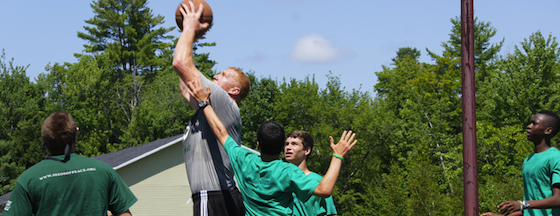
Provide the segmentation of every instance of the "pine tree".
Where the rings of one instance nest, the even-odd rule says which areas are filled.
[[[169,56],[171,52],[173,36],[166,36],[174,27],[168,28],[156,27],[165,22],[162,15],[153,16],[152,10],[148,8],[146,0],[96,0],[91,5],[95,14],[94,18],[84,21],[93,26],[84,26],[86,33],[78,31],[78,37],[88,41],[84,46],[86,52],[94,55],[102,53],[107,54],[114,68],[114,72],[111,77],[111,82],[115,84],[114,93],[117,97],[112,101],[117,104],[128,122],[132,122],[134,110],[141,104],[141,93],[145,84],[144,76],[156,73],[171,64]],[[84,54],[74,54],[81,58]]]

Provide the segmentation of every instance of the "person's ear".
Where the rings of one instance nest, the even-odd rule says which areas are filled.
[[[307,156],[310,155],[311,151],[311,148],[308,148],[304,150],[304,154]]]
[[[552,127],[547,127],[544,132],[545,132],[546,135],[550,135],[552,133],[553,129]]]
[[[75,147],[77,143],[77,136],[78,136],[76,132],[76,134],[72,144],[68,147],[70,147],[70,151],[71,153],[75,153]]]
[[[258,140],[257,143],[257,150],[260,150],[260,144]]]
[[[241,90],[239,87],[232,87],[228,90],[228,94],[233,96],[234,95],[239,95]]]

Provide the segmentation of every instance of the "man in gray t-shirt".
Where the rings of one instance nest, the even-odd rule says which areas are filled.
[[[234,176],[228,156],[218,142],[203,113],[198,111],[193,117],[192,124],[186,133],[186,139],[183,141],[184,145],[184,157],[192,193],[195,194],[203,190],[212,191],[218,191],[224,189],[230,190],[235,188]],[[211,96],[209,102],[216,107],[220,107],[216,111],[219,117],[227,127],[228,133],[231,133],[233,138],[240,143],[241,123],[240,111],[237,105],[223,89],[215,83],[201,75],[201,79],[203,86],[208,86],[212,89],[217,89]]]
[[[234,174],[228,156],[210,128],[203,113],[198,111],[191,121],[192,123],[185,133],[186,137],[184,141],[184,157],[189,181],[194,201],[194,215],[245,215],[245,210],[240,193],[234,180]],[[211,104],[215,107],[219,107],[216,111],[219,118],[223,121],[228,133],[239,143],[241,134],[241,118],[238,103],[245,98],[249,90],[250,82],[246,75],[238,69],[231,67],[222,71],[213,77],[213,82],[201,74],[194,64],[192,47],[194,42],[200,38],[195,38],[195,32],[208,27],[207,23],[202,24],[198,21],[202,11],[195,11],[183,4],[181,11],[183,18],[183,31],[176,45],[173,63],[174,69],[180,78],[179,82],[181,87],[182,95],[186,98],[193,109],[198,110],[207,104]],[[213,93],[209,100],[199,103],[187,93],[186,83],[200,79],[203,86],[208,86],[212,89]]]

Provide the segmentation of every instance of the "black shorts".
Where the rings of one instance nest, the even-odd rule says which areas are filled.
[[[243,204],[242,196],[237,188],[232,190],[212,191],[202,191],[198,193],[192,195],[194,203],[193,210],[194,208],[194,216],[245,216],[245,208]]]

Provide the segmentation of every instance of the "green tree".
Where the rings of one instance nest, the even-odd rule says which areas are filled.
[[[418,62],[413,55],[404,55],[400,57],[394,58],[394,68],[384,67],[384,71],[376,73],[379,78],[379,83],[375,85],[381,110],[388,117],[380,117],[391,131],[384,136],[380,142],[388,146],[388,151],[390,155],[382,160],[383,167],[391,167],[382,182],[395,179],[406,179],[406,194],[409,198],[405,209],[401,210],[403,215],[419,214],[418,207],[424,204],[426,196],[433,202],[424,208],[425,215],[443,214],[442,211],[451,206],[455,205],[461,186],[458,180],[461,169],[460,139],[461,123],[460,115],[461,111],[460,102],[460,70],[456,66],[459,60],[453,57],[452,53],[446,52],[444,56],[436,59],[436,66]],[[379,196],[374,196],[376,201],[381,203],[394,202],[399,198],[390,199]],[[386,187],[375,192],[388,190],[380,194],[387,194],[397,191],[390,191],[392,186],[379,183],[378,187]],[[436,188],[425,179],[430,179],[439,183]],[[403,206],[395,206],[386,210],[384,214]],[[385,129],[380,128],[379,132],[385,133]],[[424,170],[418,170],[420,166],[425,166]],[[423,163],[431,164],[429,166],[420,165]],[[399,50],[407,50],[407,47]],[[418,161],[413,159],[419,157]]]
[[[558,95],[560,68],[559,58],[560,54],[558,44],[555,37],[551,35],[547,38],[543,37],[541,32],[536,32],[522,42],[520,47],[516,46],[513,54],[507,56],[500,65],[499,70],[480,91],[479,96],[482,114],[481,119],[493,123],[494,126],[499,127],[506,125],[520,125],[519,131],[523,129],[523,125],[527,123],[532,116],[541,109],[547,109],[558,111],[560,99]]]
[[[417,61],[421,55],[421,53],[418,49],[410,47],[402,47],[404,48],[399,48],[399,50],[397,52],[397,56],[391,59],[394,63],[395,63],[402,60],[407,58],[409,59],[413,59]]]
[[[369,198],[368,206],[372,207],[369,209],[358,208],[360,215],[411,215],[411,209],[406,205],[410,200],[408,199],[409,195],[409,191],[407,191],[406,183],[407,181],[405,171],[396,164],[394,164],[389,167],[389,172],[380,174],[381,176],[380,180],[374,183],[365,183],[372,186],[369,194],[373,195]]]
[[[315,114],[318,113],[318,105],[321,101],[318,94],[319,86],[315,81],[314,77],[312,78],[307,77],[302,81],[298,81],[295,79],[291,79],[289,83],[285,80],[279,87],[280,91],[275,102],[275,113],[277,113],[276,120],[279,124],[283,126],[286,131],[302,130],[306,131],[310,128],[314,127],[314,123],[318,122]]]
[[[169,56],[172,43],[164,40],[170,40],[174,37],[164,35],[176,27],[167,28],[155,27],[164,23],[164,18],[160,15],[154,16],[151,9],[146,6],[148,0],[123,0],[119,1],[107,0],[96,0],[91,5],[95,14],[94,18],[85,21],[93,27],[85,26],[86,33],[78,32],[78,37],[90,42],[85,46],[85,52],[94,54],[105,53],[114,67],[114,71],[111,75],[111,82],[115,83],[114,94],[118,97],[113,102],[120,108],[126,121],[130,123],[134,117],[134,111],[141,103],[141,93],[145,84],[144,76],[161,70],[169,64]],[[85,56],[83,54],[75,54],[79,57]]]
[[[127,123],[122,116],[119,107],[111,102],[117,98],[113,95],[114,86],[108,78],[113,71],[107,55],[98,55],[94,57],[83,56],[78,63],[72,64],[67,63],[63,65],[57,64],[46,68],[49,74],[40,76],[40,82],[44,82],[48,90],[49,99],[55,103],[58,110],[65,110],[70,113],[80,128],[76,150],[79,153],[88,156],[94,156],[108,152],[111,144],[119,143],[119,137],[122,128],[126,127]]]
[[[383,71],[375,73],[378,79],[378,83],[374,87],[378,97],[382,99],[387,103],[389,103],[388,109],[396,111],[402,109],[402,103],[399,102],[404,100],[404,91],[408,90],[402,87],[411,80],[415,79],[423,68],[427,66],[418,62],[418,57],[416,48],[412,49],[407,47],[398,49],[397,54],[393,61],[394,68],[383,66]]]
[[[12,190],[15,185],[16,181],[18,177],[25,169],[24,165],[19,165],[12,159],[14,158],[13,154],[14,152],[9,150],[11,147],[16,145],[12,141],[4,140],[0,140],[0,154],[1,152],[0,161],[0,195],[6,194]]]
[[[336,140],[344,130],[351,130],[356,133],[359,144],[359,147],[353,149],[351,154],[345,159],[344,166],[340,173],[335,190],[335,201],[341,213],[351,213],[360,206],[366,205],[366,198],[372,195],[363,192],[367,190],[366,179],[380,179],[376,176],[381,172],[381,160],[384,156],[384,149],[379,142],[377,135],[380,131],[370,128],[371,124],[381,123],[375,114],[374,109],[373,102],[368,92],[363,92],[354,89],[348,92],[343,88],[339,77],[329,74],[328,77],[327,87],[319,92],[320,99],[322,103],[317,104],[324,109],[319,111],[317,114],[320,118],[312,132],[318,144],[311,160],[315,157],[317,162],[308,165],[314,169],[325,173],[332,157],[328,136],[332,136]]]
[[[167,66],[167,61],[160,54],[172,47],[171,41],[163,42],[166,40],[171,40],[174,36],[166,36],[166,34],[176,27],[165,28],[159,27],[155,27],[164,23],[164,17],[160,15],[154,16],[151,9],[147,7],[147,0],[122,0],[118,1],[108,0],[97,0],[90,4],[95,14],[94,18],[84,21],[88,24],[94,27],[83,26],[88,33],[78,32],[78,37],[88,41],[90,43],[85,45],[85,52],[95,54],[101,52],[108,53],[111,62],[115,63],[118,72],[141,75],[144,75]]]
[[[491,73],[495,67],[494,61],[498,58],[498,53],[502,47],[505,39],[496,44],[491,44],[490,39],[497,34],[497,29],[491,26],[491,22],[478,21],[477,17],[474,18],[474,41],[475,75],[477,79],[477,85],[481,85],[480,81],[484,81]],[[453,25],[450,35],[449,33],[450,39],[446,42],[442,42],[442,46],[444,49],[443,56],[439,56],[427,49],[429,55],[434,59],[439,59],[446,56],[458,59],[457,63],[454,67],[461,68],[461,22],[460,17],[456,17],[450,20]]]
[[[174,136],[183,133],[190,120],[195,111],[191,108],[188,102],[182,97],[179,86],[179,79],[173,69],[169,68],[166,72],[159,75],[154,80],[146,89],[143,94],[144,101],[135,111],[135,116],[126,131],[121,137],[122,143],[118,148],[122,148],[139,145],[159,139]]]
[[[43,108],[46,106],[44,98],[45,89],[42,86],[31,82],[26,74],[27,67],[13,65],[13,59],[6,63],[4,50],[0,56],[0,156],[0,193],[6,193],[12,189],[19,174],[42,159],[41,150],[40,130],[42,122],[46,115]]]
[[[242,120],[242,134],[241,136],[242,144],[251,148],[256,148],[256,132],[261,123],[274,119],[274,107],[276,106],[275,101],[279,93],[279,88],[277,82],[270,78],[265,78],[257,79],[252,72],[248,72],[247,74],[251,84],[250,90],[246,98],[240,102],[239,106]]]

